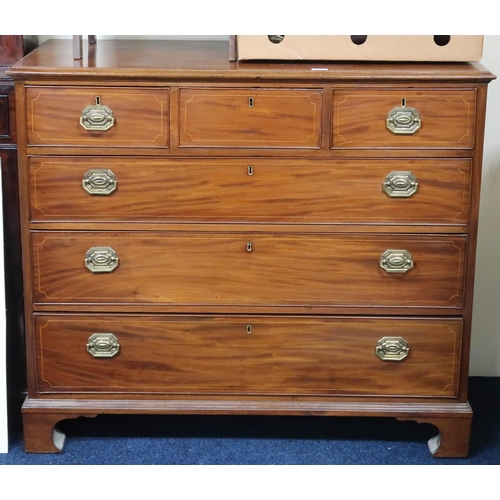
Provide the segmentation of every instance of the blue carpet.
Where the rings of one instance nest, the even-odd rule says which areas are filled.
[[[22,433],[14,428],[9,435],[9,453],[0,455],[0,464],[21,465],[220,465],[455,465],[500,465],[500,378],[471,377],[469,399],[474,412],[470,456],[464,459],[437,459],[430,456],[426,441],[436,433],[432,425],[403,422],[388,418],[213,416],[189,416],[103,415],[93,419],[82,418],[61,422],[59,427],[68,437],[62,454],[52,455],[25,454],[22,448]]]

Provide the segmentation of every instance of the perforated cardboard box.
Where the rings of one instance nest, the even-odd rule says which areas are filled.
[[[316,35],[237,35],[236,39],[238,60],[295,60],[356,61],[395,61],[464,62],[478,61],[482,58],[483,44],[483,35]]]

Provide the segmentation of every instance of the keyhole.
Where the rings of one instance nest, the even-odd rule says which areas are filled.
[[[246,331],[249,336],[252,332],[252,325],[248,324],[246,327]]]
[[[248,252],[252,252],[253,248],[253,245],[251,241],[248,241],[247,243],[247,247],[246,247]]]
[[[254,107],[254,98],[252,97],[250,97],[248,101],[249,106],[250,108]]]
[[[254,166],[250,165],[248,167],[248,175],[251,176],[252,176],[254,172],[253,167]]]
[[[96,96],[95,99],[96,105],[99,106],[100,104],[100,96]]]
[[[401,101],[401,105],[402,107],[406,107],[406,98],[402,98]]]

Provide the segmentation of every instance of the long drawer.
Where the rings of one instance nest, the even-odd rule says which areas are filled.
[[[260,317],[213,317],[93,316],[69,316],[41,315],[35,317],[38,388],[39,393],[76,392],[102,392],[188,394],[338,395],[342,394],[365,395],[454,397],[457,393],[461,346],[462,321],[457,319],[396,319]]]
[[[465,224],[469,219],[471,159],[384,159],[319,161],[250,158],[236,159],[206,159],[200,160],[132,158],[32,157],[30,161],[31,221],[145,221],[194,222],[356,223],[371,224],[409,223],[414,224]]]
[[[167,147],[169,139],[169,88],[80,87],[52,87],[36,86],[26,88],[27,112],[27,145],[35,145],[104,147]]]
[[[180,88],[179,146],[185,147],[304,148],[319,148],[321,137],[322,105],[322,89],[220,88]]]
[[[209,233],[186,232],[182,233],[125,231],[121,232],[33,232],[32,237],[35,302],[43,304],[78,303],[199,305],[216,306],[347,306],[462,307],[464,298],[464,269],[467,238],[463,236],[436,236],[323,234]]]
[[[436,90],[423,90],[403,88],[386,90],[365,89],[334,90],[332,142],[334,148],[426,148],[473,149],[475,142],[476,91],[472,89]]]

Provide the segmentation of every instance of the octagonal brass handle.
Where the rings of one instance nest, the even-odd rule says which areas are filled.
[[[422,123],[421,121],[419,112],[415,109],[404,106],[396,107],[389,112],[386,123],[388,129],[396,135],[414,135],[420,128]]]
[[[418,184],[416,177],[410,171],[394,171],[387,175],[383,185],[383,190],[390,198],[408,198],[417,192]]]
[[[406,250],[394,250],[390,249],[383,253],[380,259],[380,266],[388,273],[405,273],[414,267],[414,262],[411,253]]]
[[[120,345],[117,338],[114,334],[110,333],[95,333],[89,337],[87,345],[87,350],[93,357],[98,358],[111,358],[117,355],[120,349]]]
[[[87,251],[85,259],[85,265],[92,273],[110,273],[119,266],[119,259],[116,252],[110,247],[92,247]]]
[[[404,338],[400,337],[384,337],[379,340],[376,347],[375,352],[378,357],[384,361],[402,361],[408,356],[409,352],[409,347],[407,342]]]
[[[117,181],[114,173],[108,169],[91,169],[85,173],[82,182],[83,187],[90,195],[108,196],[117,189]]]
[[[105,131],[111,128],[114,124],[114,116],[112,110],[107,106],[101,105],[99,96],[96,96],[96,105],[88,105],[82,112],[80,119],[80,124],[85,130],[96,131]]]

